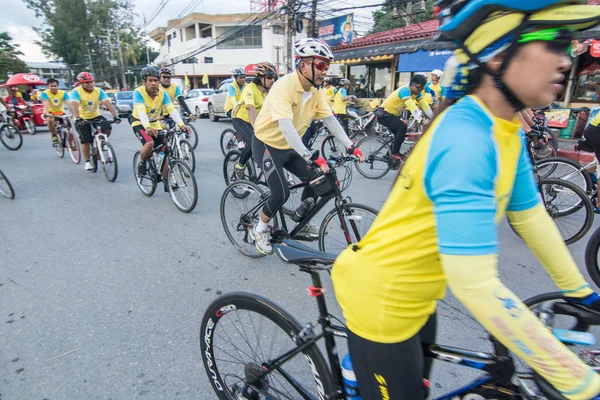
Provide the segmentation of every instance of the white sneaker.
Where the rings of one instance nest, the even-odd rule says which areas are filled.
[[[271,242],[271,235],[270,231],[262,232],[256,232],[256,226],[252,226],[254,227],[249,232],[251,237],[255,242],[255,246],[258,252],[264,255],[269,255],[273,253]]]
[[[85,164],[85,170],[90,171],[92,171],[94,168],[91,162],[92,161],[86,161]]]

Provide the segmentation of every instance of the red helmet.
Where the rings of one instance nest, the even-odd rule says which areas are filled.
[[[94,82],[95,79],[94,78],[92,74],[88,72],[82,72],[77,75],[77,80],[81,83]]]

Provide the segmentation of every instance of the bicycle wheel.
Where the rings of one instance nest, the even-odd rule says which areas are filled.
[[[149,197],[153,195],[156,189],[157,185],[156,181],[147,173],[146,175],[140,176],[138,170],[138,165],[140,161],[140,151],[137,151],[133,158],[133,167],[134,177],[137,184],[139,188],[143,194]]]
[[[78,138],[70,128],[67,131],[67,141],[66,145],[69,153],[72,160],[75,164],[79,164],[81,160],[81,147]]]
[[[190,127],[192,131],[192,133],[191,134],[186,132],[185,134],[186,140],[188,140],[192,146],[192,150],[195,150],[198,144],[198,134],[196,128],[190,123],[189,123],[185,125],[189,127]]]
[[[223,176],[226,184],[228,187],[231,183],[239,180],[236,174],[235,166],[240,158],[241,154],[240,150],[234,149],[227,153],[224,160],[223,165]],[[244,179],[249,180],[251,175],[251,171],[249,167],[251,160],[244,167]],[[235,196],[239,198],[243,198],[247,195],[247,191],[239,191],[235,190],[231,193]]]
[[[238,137],[236,132],[234,129],[228,128],[223,131],[220,138],[220,148],[224,156],[230,151],[238,147]]]
[[[348,203],[342,205],[341,216],[338,212],[337,208],[332,209],[324,218],[319,231],[319,250],[325,252],[335,254],[339,254],[351,244],[354,244],[361,240],[370,228],[378,213],[378,211],[370,207],[360,204]]]
[[[294,317],[274,303],[265,298],[247,293],[236,292],[221,296],[210,304],[203,317],[200,329],[200,350],[206,373],[218,398],[224,400],[243,399],[268,399],[331,398],[336,397],[332,376],[324,357],[316,344],[312,344],[269,371],[267,366],[298,347],[297,340],[303,327]],[[262,377],[256,380],[257,374],[267,373]]]
[[[593,190],[593,184],[590,176],[588,172],[584,170],[580,164],[570,159],[561,157],[549,157],[537,162],[538,173],[542,179],[549,178],[555,178],[565,180],[573,183],[584,190],[586,193],[591,194]]]
[[[325,138],[322,142],[320,147],[321,155],[324,159],[329,160],[330,156],[338,156],[345,153],[345,148],[343,144],[333,135],[329,135],[329,136]]]
[[[14,190],[8,179],[3,173],[0,169],[0,194],[10,199],[14,199],[15,195]]]
[[[12,151],[16,151],[21,147],[23,142],[22,135],[19,131],[9,124],[3,124],[0,128],[0,140],[6,148]]]
[[[588,273],[598,288],[600,286],[600,265],[599,261],[600,253],[600,228],[597,228],[591,236],[586,246],[585,253],[585,262]]]
[[[282,207],[282,210],[285,215],[292,216],[300,205],[302,201],[301,198],[305,187],[298,187],[300,188],[290,189],[290,195],[288,199]],[[284,169],[285,176],[289,186],[292,187],[301,182],[297,177],[288,171]]]
[[[198,190],[196,180],[193,172],[187,164],[181,161],[174,160],[169,163],[169,171],[167,177],[168,190],[172,201],[180,211],[187,213],[191,212],[196,206],[198,198]]]
[[[27,119],[23,121],[26,129],[29,134],[34,135],[37,133],[36,127],[34,122],[30,119]]]
[[[389,159],[391,156],[391,147],[389,144],[384,147],[385,140],[379,137],[367,136],[358,142],[356,146],[358,148],[363,152],[365,159],[363,163],[356,163],[356,168],[360,174],[369,179],[378,179],[386,175],[390,170]]]
[[[540,180],[540,188],[546,210],[554,220],[567,245],[577,242],[589,231],[593,223],[594,213],[594,207],[590,199],[584,191],[576,185],[570,182],[552,178]]]
[[[530,150],[534,160],[537,161],[550,157],[557,157],[557,151],[551,143],[541,140],[536,141],[529,141]]]
[[[186,140],[182,140],[180,143],[181,154],[179,154],[179,159],[187,164],[194,173],[196,164],[195,159],[195,155],[193,149],[193,147],[190,142]]]
[[[220,209],[221,220],[223,228],[228,238],[235,248],[243,254],[252,258],[258,258],[265,256],[258,252],[252,239],[249,232],[258,221],[263,208],[258,206],[269,194],[258,185],[249,181],[238,181],[229,185],[225,190],[221,198]],[[245,193],[244,197],[238,197],[233,193]],[[277,220],[275,216],[271,222],[277,227]]]
[[[106,178],[109,182],[113,182],[116,180],[118,173],[118,167],[117,158],[113,148],[111,144],[107,141],[103,141],[100,145],[101,150],[103,154],[105,162],[100,162]]]
[[[64,132],[58,132],[56,133],[57,143],[53,145],[55,151],[59,158],[63,158],[64,156],[65,150],[65,146],[63,141],[64,139]]]

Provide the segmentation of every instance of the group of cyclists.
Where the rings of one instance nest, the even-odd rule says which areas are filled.
[[[517,114],[521,109],[547,106],[564,89],[562,83],[571,65],[570,48],[575,32],[600,24],[600,9],[578,0],[442,0],[438,1],[440,39],[456,42],[458,48],[444,70],[433,70],[431,84],[424,75],[414,75],[408,86],[402,86],[389,95],[378,110],[378,120],[396,136],[391,156],[398,167],[402,166],[391,193],[367,234],[340,254],[331,270],[335,293],[349,328],[348,344],[362,399],[424,400],[432,361],[424,358],[421,343],[436,342],[436,302],[444,297],[446,286],[493,336],[528,364],[568,400],[600,399],[600,376],[560,342],[498,278],[498,226],[504,215],[538,258],[568,301],[600,313],[600,296],[585,282],[555,225],[539,199]],[[319,168],[324,174],[330,170],[326,159],[308,149],[301,139],[314,120],[320,120],[350,154],[363,161],[364,156],[346,133],[345,115],[350,82],[344,78],[336,91],[326,77],[334,57],[329,45],[310,37],[294,43],[295,71],[280,78],[274,65],[268,62],[258,63],[252,81],[246,84],[246,71],[235,69],[224,109],[246,144],[236,166],[242,180],[244,166],[252,157],[263,172],[271,194],[256,224],[248,230],[260,254],[273,253],[270,221],[290,196],[285,169],[303,181],[313,181]],[[173,103],[177,100],[185,112],[190,113],[179,88],[170,84],[171,71],[148,65],[141,71],[142,85],[135,90],[131,127],[142,145],[139,173],[146,174],[146,161],[157,144],[160,120],[168,115],[183,130],[188,130]],[[69,102],[80,136],[88,169],[91,128],[86,122],[103,122],[98,106],[104,103],[116,123],[121,122],[103,90],[95,87],[93,75],[85,71],[76,76],[81,85],[68,94],[59,90],[57,83],[51,79],[41,97],[53,137],[53,118],[62,118],[64,102]],[[408,128],[401,115],[406,109],[420,122],[425,116],[432,121],[408,158],[402,161],[399,151]],[[301,200],[316,196],[314,190],[306,185]]]

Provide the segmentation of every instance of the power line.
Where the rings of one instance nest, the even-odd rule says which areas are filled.
[[[162,7],[159,3],[159,7],[160,7],[156,12],[150,19],[142,28],[144,28],[153,21],[164,8],[168,3],[171,0],[162,0],[161,5],[162,3]]]

